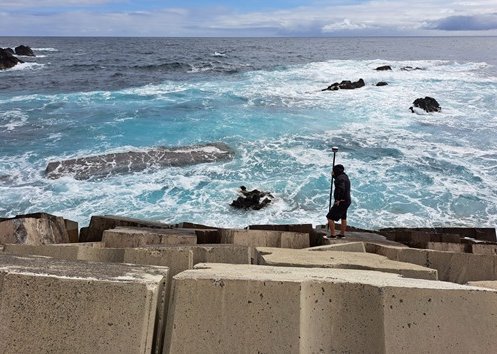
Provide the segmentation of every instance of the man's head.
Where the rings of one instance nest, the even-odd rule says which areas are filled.
[[[337,176],[343,173],[344,171],[344,166],[340,164],[333,166],[333,175],[336,176]]]

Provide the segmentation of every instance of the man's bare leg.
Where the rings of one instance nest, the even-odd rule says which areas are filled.
[[[334,220],[328,219],[328,223],[330,231],[330,235],[331,237],[335,237],[335,224]]]
[[[345,236],[345,234],[347,226],[347,220],[345,219],[341,219],[341,226],[340,224],[341,235]]]

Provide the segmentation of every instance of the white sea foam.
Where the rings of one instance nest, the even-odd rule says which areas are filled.
[[[8,131],[12,131],[18,128],[23,126],[27,123],[28,119],[28,115],[20,110],[12,110],[0,114],[0,128],[4,128]]]
[[[9,69],[5,70],[5,72],[12,71],[31,70],[37,70],[42,69],[45,65],[46,64],[42,64],[33,62],[23,62],[25,63],[20,63],[13,67]]]
[[[42,51],[51,52],[55,52],[59,51],[58,49],[49,47],[42,47],[40,48],[32,48],[33,51]]]

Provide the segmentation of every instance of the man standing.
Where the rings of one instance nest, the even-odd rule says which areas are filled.
[[[334,166],[333,171],[334,183],[335,189],[333,194],[334,198],[334,203],[326,216],[330,230],[330,237],[333,238],[337,236],[340,238],[345,237],[345,233],[347,225],[347,211],[351,203],[350,188],[350,182],[348,176],[344,172],[344,166],[340,164]],[[340,235],[335,235],[335,221],[339,220],[341,220]]]

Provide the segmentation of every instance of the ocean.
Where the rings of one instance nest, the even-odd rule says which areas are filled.
[[[455,226],[495,227],[497,219],[497,37],[268,38],[106,38],[0,37],[0,47],[31,46],[37,57],[20,57],[25,63],[0,73],[0,218],[41,211],[63,216],[87,226],[92,215],[112,214],[172,223],[187,221],[221,227],[244,227],[251,224],[324,223],[329,201],[332,147],[337,145],[336,163],[343,164],[351,180],[353,201],[348,213],[349,224],[360,228]],[[139,172],[78,180],[70,176],[49,180],[44,172],[48,162],[118,152],[214,143],[223,142],[236,151],[233,160],[169,168],[152,168]],[[275,198],[268,207],[254,212],[230,208],[240,186],[271,192]],[[415,99],[427,96],[437,99],[443,110],[439,113],[410,113],[409,108]],[[363,78],[366,86],[355,90],[321,91],[332,83]],[[392,71],[375,71],[381,65],[391,65]],[[400,70],[408,66],[421,70]],[[375,86],[384,80],[388,86]]]

